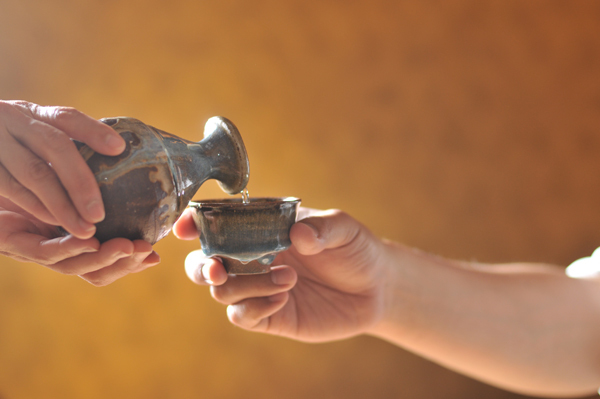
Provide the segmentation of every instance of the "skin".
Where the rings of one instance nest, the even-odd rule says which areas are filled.
[[[191,252],[186,261],[186,273],[198,285],[208,285],[215,300],[226,305],[228,318],[235,325],[248,330],[282,336],[306,342],[324,342],[366,334],[381,338],[461,373],[505,389],[529,395],[551,397],[577,397],[595,393],[600,385],[600,285],[598,280],[569,278],[559,266],[523,263],[492,265],[448,260],[375,237],[368,229],[343,212],[302,209],[299,221],[291,229],[292,248],[278,255],[269,274],[229,277],[218,259],[207,259],[198,251]],[[189,213],[184,213],[174,228],[175,235],[183,239],[197,239],[197,232]]]
[[[20,261],[38,263],[64,274],[77,275],[96,286],[106,285],[132,272],[138,272],[158,263],[160,259],[149,243],[139,240],[114,239],[101,244],[94,238],[95,224],[104,219],[105,214],[99,189],[94,176],[77,150],[72,140],[82,141],[96,151],[106,155],[118,155],[125,149],[125,142],[114,130],[100,122],[72,108],[66,107],[45,107],[23,101],[0,101],[0,209],[0,253]],[[71,234],[64,237],[59,235],[55,226],[61,226]]]

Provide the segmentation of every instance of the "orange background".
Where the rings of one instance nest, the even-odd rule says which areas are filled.
[[[448,257],[486,261],[542,261],[565,265],[600,246],[600,1],[461,1],[443,2],[252,0],[213,1],[1,0],[0,5],[0,98],[73,106],[97,118],[127,115],[188,139],[200,140],[205,120],[219,114],[234,120],[243,135],[251,161],[250,195],[300,196],[307,207],[344,209],[382,236]],[[373,338],[362,337],[329,344],[309,345],[243,331],[228,324],[224,307],[212,301],[206,288],[196,286],[186,279],[182,264],[188,252],[199,247],[198,242],[181,242],[170,236],[155,246],[163,259],[162,265],[98,289],[75,277],[62,276],[39,266],[0,258],[0,398],[36,398],[428,398],[510,398],[519,397],[470,380]],[[201,188],[197,198],[223,195],[211,181]]]

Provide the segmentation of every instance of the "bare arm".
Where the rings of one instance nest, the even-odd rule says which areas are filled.
[[[596,392],[600,383],[600,281],[566,277],[562,268],[546,265],[520,263],[501,265],[484,265],[450,261],[388,242],[389,276],[387,280],[384,317],[371,331],[372,335],[380,337],[457,371],[475,378],[506,389],[532,395],[558,396],[579,396]]]

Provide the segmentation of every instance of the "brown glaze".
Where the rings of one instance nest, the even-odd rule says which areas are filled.
[[[122,154],[113,157],[98,154],[86,145],[79,145],[80,152],[95,175],[102,194],[106,212],[105,220],[97,224],[96,237],[102,242],[118,237],[145,240],[153,244],[168,234],[172,227],[202,183],[209,179],[217,179],[224,191],[231,194],[238,193],[245,188],[249,175],[248,159],[241,137],[233,124],[225,118],[215,117],[208,121],[205,128],[205,138],[199,143],[190,142],[147,125],[133,118],[120,117],[100,120],[118,132],[126,140],[126,148]]]
[[[297,212],[300,202],[298,198],[290,197],[286,198],[251,198],[249,204],[242,203],[242,199],[224,199],[197,201],[190,202],[193,218],[200,234],[202,252],[207,256],[220,256],[228,273],[233,274],[249,274],[264,273],[270,270],[270,265],[278,253],[289,248],[291,244],[289,233],[291,227],[295,221]]]

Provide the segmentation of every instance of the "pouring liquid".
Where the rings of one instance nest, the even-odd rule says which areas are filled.
[[[245,204],[249,204],[250,202],[249,196],[249,192],[247,188],[243,190],[242,190],[240,194],[241,194],[242,198],[242,203]]]

